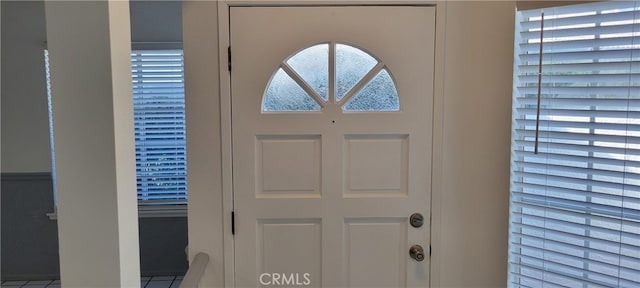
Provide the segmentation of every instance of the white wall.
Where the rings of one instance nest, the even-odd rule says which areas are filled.
[[[508,217],[511,104],[515,4],[511,1],[490,2],[478,1],[471,2],[451,1],[447,3],[446,17],[444,84],[444,96],[439,118],[443,123],[440,161],[434,164],[441,183],[434,188],[433,201],[434,216],[433,247],[433,285],[441,287],[505,287],[507,278]]]
[[[210,262],[201,282],[202,287],[224,287],[225,279],[224,271],[225,261],[231,261],[223,254],[223,231],[229,227],[223,223],[222,170],[219,82],[218,33],[217,1],[183,1],[183,35],[184,39],[186,112],[188,178],[189,196],[188,200],[189,254],[191,259],[199,252],[206,252],[209,256]]]
[[[131,36],[132,42],[182,42],[182,28],[181,1],[157,1],[137,0],[130,2],[131,26]]]
[[[51,166],[45,73],[43,51],[46,39],[44,1],[2,1],[1,18],[2,67],[1,74],[1,172],[51,172]],[[132,42],[182,42],[182,26],[181,5],[180,1],[133,1],[130,5]]]
[[[1,54],[2,61],[1,76],[1,172],[50,172],[51,168],[45,73],[43,48],[46,40],[44,1],[1,1],[1,41],[2,45]]]

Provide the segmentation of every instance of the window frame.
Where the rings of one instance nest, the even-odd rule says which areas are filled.
[[[135,57],[134,54],[152,51],[165,51],[172,53],[176,50],[180,50],[183,54],[182,45],[179,43],[171,45],[168,43],[144,43],[134,42],[131,49],[132,59]],[[143,211],[156,210],[164,211],[166,208],[154,209],[151,207],[156,206],[171,207],[177,205],[186,205],[188,199],[185,194],[185,199],[165,199],[167,200],[154,199],[144,200],[140,199],[140,191],[137,187],[139,209]],[[184,177],[185,193],[186,193],[187,178],[186,155],[186,106],[182,115],[184,123],[183,134],[184,132],[184,168],[179,170],[185,173]],[[139,82],[135,82],[137,77],[135,76],[144,74],[144,72],[139,73],[132,73],[133,89],[133,100],[136,101],[136,91],[144,90],[145,88],[136,89],[136,84],[140,84]],[[182,66],[182,100],[184,104],[184,57],[181,62]],[[136,178],[142,177],[141,172],[137,166],[148,162],[144,161],[139,161],[136,158]],[[136,153],[138,149],[138,137],[145,137],[138,135],[138,128],[141,126],[135,125],[136,119],[134,119],[134,124],[136,128]],[[136,106],[134,102],[134,117],[136,114]],[[144,177],[153,177],[153,175],[147,175]],[[150,196],[150,198],[155,198],[159,196]],[[141,183],[137,181],[137,186]],[[133,64],[132,64],[132,71],[134,68]],[[149,161],[148,163],[153,163],[153,161]],[[153,87],[148,89],[154,89]],[[165,169],[166,167],[160,168]]]
[[[138,218],[144,218],[175,217],[187,217],[187,209],[188,195],[185,200],[166,201],[166,203],[153,203],[138,199]],[[131,52],[138,50],[181,50],[184,52],[181,42],[131,42]],[[57,193],[55,190],[55,163],[53,141],[53,134],[52,127],[50,126],[50,141],[52,146],[51,151],[52,162],[54,166],[52,170],[52,176],[54,183],[54,192],[53,190],[54,203],[53,212],[45,214],[52,220],[57,220]],[[47,94],[49,109],[49,124],[52,125],[51,112],[51,102],[50,83],[48,63],[48,50],[45,42],[43,54],[46,67],[47,75],[46,81],[47,83]],[[185,122],[186,120],[186,106],[185,108]],[[187,161],[185,152],[185,166]],[[184,69],[183,71],[183,84],[184,82]],[[181,63],[184,65],[184,58]],[[185,150],[186,152],[186,140],[185,142]],[[136,193],[139,191],[136,187]]]
[[[627,36],[631,44],[605,44],[609,41],[624,37],[619,35],[579,34],[583,39],[573,36],[572,30],[592,31],[602,27],[622,25],[614,21],[631,21],[630,27],[640,24],[640,1],[635,1],[631,10],[634,17],[618,19],[615,14],[624,11],[615,2],[586,4],[557,8],[565,18],[546,15],[544,27],[550,30],[537,28],[529,22],[527,28],[520,30],[523,15],[540,9],[517,12],[516,23],[512,127],[508,287],[538,285],[554,279],[604,285],[606,280],[617,279],[617,285],[622,285],[621,280],[640,284],[638,280],[626,280],[619,274],[640,271],[640,255],[626,255],[623,249],[640,249],[640,244],[627,244],[631,236],[640,236],[640,213],[637,177],[640,173],[629,170],[627,164],[638,165],[640,147],[633,148],[640,135],[628,125],[638,125],[640,111],[629,103],[640,101],[634,92],[640,87],[638,75],[640,64],[640,30],[631,30]],[[614,65],[614,58],[586,57],[624,49],[630,50],[628,60],[620,56],[619,63],[627,63],[628,72]],[[593,22],[580,26],[571,19],[590,16]],[[618,272],[617,277],[591,267],[605,267]],[[563,53],[574,56],[572,63],[561,57]],[[540,22],[540,12],[527,19]],[[612,252],[605,249],[617,244],[620,251]],[[628,84],[615,75],[629,75]],[[616,68],[598,68],[592,67],[603,63]],[[583,264],[582,268],[573,267],[570,261]],[[624,92],[618,90],[628,89],[626,109]],[[610,223],[618,224],[619,228],[602,226]],[[619,233],[619,240],[605,238]],[[538,39],[523,37],[538,33]],[[613,150],[624,151],[622,156],[614,154]],[[609,263],[610,259],[618,260],[618,265]],[[576,58],[577,54],[584,54],[586,58]],[[581,251],[583,257],[572,255]],[[611,19],[601,21],[598,16]],[[543,71],[539,67],[553,67]],[[570,88],[580,92],[569,93]],[[593,89],[612,91],[604,93]],[[562,65],[575,67],[562,69]],[[528,268],[531,274],[523,275]]]

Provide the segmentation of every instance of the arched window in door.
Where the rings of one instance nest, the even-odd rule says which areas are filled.
[[[318,44],[299,51],[282,62],[271,78],[263,97],[262,112],[272,112],[319,111],[328,105],[339,105],[344,112],[373,111],[400,111],[400,104],[397,89],[391,73],[384,63],[375,57],[359,48],[345,44],[332,42]]]

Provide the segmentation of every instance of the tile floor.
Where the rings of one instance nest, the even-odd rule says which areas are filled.
[[[141,277],[141,288],[178,288],[182,282],[183,276],[155,276],[151,277]],[[23,281],[3,281],[0,283],[0,287],[5,288],[61,288],[60,280],[33,280],[31,281],[25,280]]]

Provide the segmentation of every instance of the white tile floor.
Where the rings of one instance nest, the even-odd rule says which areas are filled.
[[[141,277],[141,288],[178,288],[182,282],[183,276],[155,276],[151,277]],[[23,281],[3,281],[0,283],[0,287],[5,288],[61,288],[60,280],[25,280]]]

